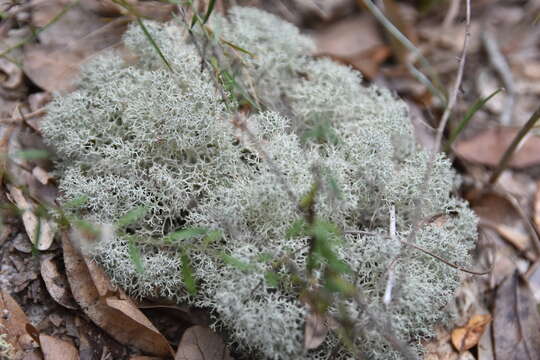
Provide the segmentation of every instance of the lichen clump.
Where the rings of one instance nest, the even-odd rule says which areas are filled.
[[[256,140],[235,128],[230,120],[239,116],[225,102],[208,67],[202,67],[199,53],[179,24],[145,23],[171,67],[170,71],[138,26],[131,27],[124,37],[125,45],[139,60],[127,62],[114,51],[98,57],[84,67],[77,92],[54,98],[42,128],[47,140],[58,151],[60,187],[64,203],[85,196],[89,199],[73,213],[95,223],[111,224],[136,207],[149,209],[144,218],[129,227],[129,234],[119,233],[96,244],[89,250],[108,272],[114,282],[136,297],[168,297],[212,310],[216,326],[229,335],[230,344],[253,352],[253,357],[278,359],[325,358],[332,353],[342,359],[352,356],[336,334],[329,334],[322,347],[303,353],[303,327],[308,310],[299,298],[298,287],[286,279],[292,265],[305,272],[309,237],[289,234],[292,224],[303,216],[290,194],[300,199],[319,183],[315,209],[317,217],[336,226],[343,235],[332,245],[338,255],[355,273],[349,277],[368,300],[367,309],[360,309],[353,301],[345,300],[344,306],[361,331],[355,344],[362,353],[372,359],[389,359],[401,357],[370,324],[368,313],[380,319],[389,319],[399,339],[421,352],[420,341],[432,335],[432,326],[447,317],[444,309],[459,283],[458,271],[419,251],[409,251],[392,265],[397,281],[390,305],[384,306],[382,300],[390,262],[400,253],[402,244],[390,235],[390,209],[395,207],[397,239],[406,239],[413,226],[416,199],[421,202],[421,219],[440,217],[445,221],[424,221],[416,237],[416,244],[457,264],[467,264],[475,235],[475,218],[464,202],[451,196],[456,177],[443,155],[437,157],[427,189],[420,189],[430,154],[416,146],[405,105],[384,88],[362,86],[360,73],[330,60],[309,57],[314,44],[293,26],[269,14],[250,8],[233,8],[227,18],[214,14],[209,24],[214,39],[227,50],[221,62],[264,111],[251,111],[245,122]],[[204,235],[183,236],[166,245],[162,239],[183,229],[219,230],[220,238],[209,241]],[[182,274],[182,256],[187,250],[198,289],[196,295],[187,291]],[[130,254],[133,237],[144,240],[137,243],[144,271],[139,271]],[[288,265],[275,266],[271,259],[288,258]],[[276,271],[281,281],[272,281],[266,274]],[[226,89],[228,95],[239,89]]]

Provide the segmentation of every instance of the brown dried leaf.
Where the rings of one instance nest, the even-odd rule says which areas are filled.
[[[478,344],[479,341],[484,332],[486,327],[491,321],[491,315],[487,314],[482,315],[475,315],[468,320],[467,324],[463,327],[455,328],[452,332],[451,339],[454,346],[460,353],[470,349]]]
[[[0,312],[3,316],[0,316],[0,332],[6,334],[6,341],[13,346],[14,351],[19,351],[23,349],[24,338],[28,336],[26,329],[26,325],[28,324],[28,320],[24,312],[13,298],[4,290],[0,290]]]
[[[221,337],[216,333],[207,327],[197,325],[187,329],[182,338],[175,357],[175,360],[233,360]]]
[[[540,79],[540,62],[528,61],[520,65],[522,65],[522,71],[524,75],[534,80],[536,80]]]
[[[87,11],[80,6],[76,6],[71,9],[56,23],[40,33],[40,43],[25,45],[24,50],[24,61],[23,68],[28,77],[39,86],[48,91],[69,91],[74,89],[74,79],[78,73],[80,64],[93,55],[102,50],[119,43],[121,36],[126,28],[128,20],[125,16],[111,21],[97,16],[91,12]]]
[[[513,274],[507,277],[497,290],[495,301],[495,306],[493,316],[493,332],[495,355],[497,359],[513,360],[540,359],[540,316],[537,309],[534,297],[530,289],[527,285],[515,271]]]
[[[105,276],[102,270],[79,253],[71,243],[65,232],[62,237],[62,243],[67,276],[75,299],[91,320],[118,341],[123,344],[135,346],[147,353],[159,356],[166,356],[174,353],[167,341],[143,314],[137,309],[135,305],[122,291],[115,288]]]
[[[520,229],[503,224],[492,223],[488,223],[485,221],[480,224],[491,227],[499,233],[503,238],[509,242],[514,246],[520,251],[525,251],[530,245],[530,236],[521,229]]]
[[[377,24],[373,17],[365,13],[359,13],[352,17],[348,17],[334,23],[321,29],[313,34],[314,39],[317,47],[317,52],[342,57],[349,57],[372,48],[384,44],[378,31]]]
[[[38,166],[37,166],[32,169],[32,173],[37,180],[44,185],[48,184],[53,178],[47,171],[42,168]]]
[[[26,352],[22,360],[43,360],[42,352],[37,349],[30,352]]]
[[[96,14],[100,16],[107,17],[114,17],[122,15],[122,7],[119,5],[114,3],[113,0],[81,0],[80,2],[81,6],[86,10]]]
[[[471,204],[476,213],[480,218],[480,225],[484,228],[489,228],[495,230],[500,236],[514,247],[525,254],[529,258],[534,258],[534,253],[531,238],[524,223],[524,220],[516,207],[517,205],[513,203],[507,198],[495,193],[487,193],[481,197],[471,201]]]
[[[0,61],[0,95],[4,98],[10,100],[19,100],[26,96],[27,88],[24,79],[22,69],[13,62],[3,58]]]
[[[18,208],[23,211],[22,216],[23,223],[28,236],[36,248],[43,251],[49,249],[54,239],[54,236],[56,229],[53,222],[49,221],[45,218],[36,216],[34,212],[36,205],[32,200],[26,198],[20,189],[16,187],[8,185],[9,191]]]
[[[505,152],[520,129],[507,127],[497,127],[488,129],[469,139],[459,141],[455,144],[454,149],[455,153],[461,158],[470,162],[477,163],[492,167],[497,166]],[[520,169],[540,164],[540,137],[534,136],[528,136],[513,155],[508,166],[512,168]]]
[[[436,333],[436,337],[429,340],[423,344],[426,352],[425,351],[424,360],[458,360],[458,355],[455,350],[452,346],[450,342],[450,335],[447,330],[442,327],[438,327],[435,329]]]
[[[65,275],[59,271],[56,261],[51,257],[45,257],[41,263],[41,274],[47,289],[52,298],[58,303],[63,306],[70,309],[77,309],[78,307],[74,300],[70,290],[69,284]]]
[[[491,323],[487,325],[486,324],[486,328],[478,344],[477,349],[477,360],[495,360],[494,354],[493,343],[491,333],[492,335],[492,325]]]
[[[540,259],[533,264],[531,265],[526,274],[526,278],[528,282],[530,288],[535,298],[537,303],[540,303]]]
[[[328,328],[325,322],[325,317],[315,313],[311,312],[306,316],[304,339],[304,349],[309,350],[318,348],[324,341],[328,333]]]
[[[352,66],[357,69],[369,78],[373,78],[378,74],[380,64],[386,60],[391,54],[390,50],[384,43],[377,29],[377,25],[374,19],[366,13],[362,13],[353,17],[348,17],[322,29],[314,34],[317,47],[317,55],[328,56],[339,62]]]
[[[533,210],[533,215],[534,223],[536,226],[537,230],[540,230],[540,182],[537,182],[537,189],[535,193],[534,199]]]
[[[39,337],[41,348],[44,356],[44,360],[79,360],[79,354],[76,348],[70,343],[66,341],[44,334],[40,334]]]

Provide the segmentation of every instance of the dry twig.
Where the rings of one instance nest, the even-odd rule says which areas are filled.
[[[515,105],[516,89],[511,69],[502,53],[495,37],[487,27],[482,33],[483,44],[488,55],[491,64],[500,77],[506,90],[506,99],[503,112],[502,112],[499,120],[501,125],[506,126],[510,125],[512,122],[512,116],[514,112]]]

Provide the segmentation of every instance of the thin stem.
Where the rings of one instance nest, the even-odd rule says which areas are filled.
[[[540,106],[531,116],[527,122],[520,130],[513,140],[501,159],[496,169],[490,178],[488,183],[491,187],[497,182],[501,174],[507,167],[509,163],[512,156],[521,142],[529,132],[535,125],[540,118]]]

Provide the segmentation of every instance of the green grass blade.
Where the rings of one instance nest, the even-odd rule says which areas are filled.
[[[257,56],[253,53],[231,42],[223,39],[221,39],[222,42],[227,45],[234,49],[246,54],[254,58]]]
[[[143,264],[140,250],[135,243],[135,241],[133,237],[129,237],[128,242],[128,249],[129,255],[131,260],[135,266],[136,270],[139,274],[144,272],[144,268]]]
[[[169,62],[166,58],[156,42],[151,35],[141,19],[141,17],[133,7],[124,0],[113,0],[113,2],[123,7],[131,13],[136,19],[137,23],[141,28],[145,36],[156,51],[159,56],[170,71],[174,71],[173,70]]]
[[[140,17],[137,16],[136,20],[145,35],[162,60],[170,71],[174,71],[173,70],[170,64],[155,41],[150,34],[147,29]]]
[[[471,120],[473,118],[477,111],[484,107],[487,102],[496,95],[504,89],[500,88],[495,91],[486,97],[477,99],[475,103],[470,107],[468,111],[464,117],[454,130],[450,133],[449,139],[445,147],[445,152],[450,152],[451,146]]]
[[[188,255],[186,251],[182,251],[181,256],[181,261],[182,267],[181,271],[183,283],[184,286],[190,295],[197,295],[197,283],[193,271],[192,265]]]
[[[216,0],[210,0],[206,13],[203,19],[202,24],[206,24],[214,9],[216,2]]]
[[[142,218],[148,213],[148,209],[145,207],[138,207],[136,208],[131,210],[123,216],[116,222],[116,227],[120,228],[131,225],[135,223]]]
[[[540,106],[531,116],[527,122],[523,126],[518,133],[514,138],[512,142],[505,152],[499,163],[497,167],[491,176],[488,182],[490,186],[494,185],[497,181],[502,172],[507,168],[512,156],[517,149],[519,145],[530,131],[536,124],[540,119]]]

